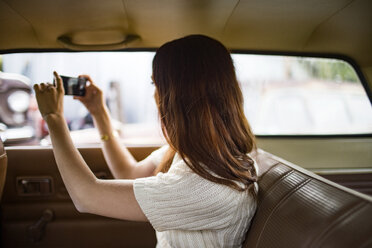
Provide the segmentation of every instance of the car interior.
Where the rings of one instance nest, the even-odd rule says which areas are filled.
[[[165,0],[155,1],[145,0],[67,1],[63,0],[45,1],[0,0],[0,48],[2,71],[6,69],[8,55],[61,53],[77,54],[91,52],[105,53],[138,52],[153,52],[165,42],[191,34],[203,34],[219,40],[234,54],[312,58],[323,58],[345,62],[354,71],[367,103],[367,111],[360,114],[364,129],[360,131],[349,130],[332,132],[297,133],[277,133],[273,131],[266,133],[256,132],[258,148],[252,155],[259,164],[259,180],[258,207],[242,247],[372,247],[372,122],[365,121],[371,119],[372,81],[372,1],[368,0],[201,0]],[[53,151],[47,137],[38,143],[7,143],[4,135],[0,141],[0,211],[1,247],[156,247],[155,231],[149,223],[119,220],[78,212],[67,192],[54,160]],[[77,143],[77,148],[97,178],[108,179],[113,178],[107,166],[99,143]],[[161,142],[124,143],[139,162],[161,146]],[[273,89],[271,98],[286,100],[291,97]],[[6,81],[0,78],[0,95]],[[269,99],[266,104],[282,106],[281,102],[274,103]],[[291,114],[283,125],[291,126]],[[264,74],[273,74],[276,69],[265,70]],[[33,70],[45,71],[42,64]],[[362,108],[347,111],[349,116]],[[102,64],[92,70],[104,70]],[[149,102],[155,100],[150,96],[144,99]],[[318,104],[323,108],[333,103]],[[135,131],[140,133],[142,129],[135,127]],[[332,110],[324,114],[332,116]],[[271,122],[280,122],[274,117]],[[12,130],[12,125],[3,129]],[[31,84],[40,82],[31,80]]]

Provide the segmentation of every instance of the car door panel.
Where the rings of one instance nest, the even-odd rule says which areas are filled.
[[[2,247],[100,247],[104,246],[111,247],[154,247],[156,243],[154,230],[149,223],[124,221],[88,214],[79,213],[74,206],[63,183],[54,160],[52,148],[32,147],[22,147],[20,148],[7,148],[9,164],[1,209],[2,214],[1,221],[2,229],[1,241]],[[112,178],[104,159],[101,149],[97,148],[79,148],[80,152],[94,173],[101,178]],[[147,156],[155,148],[148,147],[144,148],[134,148],[130,151],[140,160]],[[48,194],[43,193],[42,187],[37,183],[41,181],[46,184],[42,179],[50,179],[50,185],[52,192]],[[52,219],[44,225],[41,220],[44,212],[52,213]],[[26,188],[24,193],[27,182],[32,182],[31,190]],[[122,210],[125,211],[125,205]]]
[[[3,247],[100,247],[104,246],[115,247],[154,247],[156,243],[155,233],[149,223],[132,222],[112,219],[89,214],[79,213],[74,207],[61,178],[54,160],[53,152],[51,147],[6,147],[9,163],[1,210],[2,239],[1,243]],[[358,170],[371,168],[372,138],[336,138],[332,139],[310,138],[298,138],[258,137],[258,146],[276,155],[320,174],[328,171],[325,176],[335,181],[365,193],[372,193],[371,174],[357,173]],[[79,151],[97,177],[110,179],[112,176],[106,164],[100,147],[80,147]],[[35,193],[33,195],[21,194],[24,185],[21,183],[23,179],[27,179],[31,182],[39,182],[50,178],[51,194]],[[45,225],[39,241],[35,241],[37,235],[30,232],[30,227],[35,225],[46,211],[50,211],[54,214],[52,220]],[[137,160],[141,160],[151,153],[156,147],[139,147],[129,147],[131,152]],[[340,168],[347,172],[340,175]],[[42,188],[34,185],[36,189]]]

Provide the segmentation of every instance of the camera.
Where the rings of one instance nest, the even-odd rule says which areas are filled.
[[[62,80],[65,93],[65,95],[84,96],[85,94],[86,88],[85,90],[87,79],[83,77],[79,77],[77,78],[65,76],[60,76]]]

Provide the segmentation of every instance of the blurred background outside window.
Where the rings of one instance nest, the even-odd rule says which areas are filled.
[[[0,56],[0,132],[7,145],[27,144],[38,145],[49,145],[48,130],[38,112],[32,85],[41,82],[51,82],[53,69],[62,75],[77,77],[81,74],[88,74],[103,91],[116,128],[127,145],[157,145],[165,142],[160,129],[156,105],[153,96],[155,89],[151,82],[153,52],[83,52],[79,53],[24,53],[8,54]],[[364,89],[352,67],[342,60],[283,56],[232,54],[239,82],[243,91],[245,112],[255,134],[260,135],[326,135],[349,134],[372,134],[372,108]],[[65,116],[75,144],[99,144],[99,135],[93,127],[92,118],[82,104],[69,96],[65,96]]]

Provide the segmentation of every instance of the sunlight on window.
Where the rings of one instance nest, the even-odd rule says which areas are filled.
[[[355,72],[349,64],[340,60],[283,56],[233,54],[234,63],[245,101],[244,106],[246,115],[255,133],[261,135],[294,135],[353,134],[372,133],[372,109],[368,98]],[[81,74],[88,74],[104,92],[107,104],[115,121],[115,128],[119,130],[125,143],[135,145],[144,145],[164,143],[164,139],[161,133],[157,111],[153,96],[155,89],[151,82],[153,52],[81,52],[77,53],[23,53],[1,55],[2,74],[0,74],[4,83],[7,79],[11,88],[22,89],[16,94],[26,96],[30,107],[23,114],[16,112],[0,116],[0,122],[8,131],[8,137],[18,129],[27,126],[38,139],[36,143],[48,144],[48,130],[38,113],[34,96],[31,88],[34,83],[51,82],[53,69],[63,75],[76,77]],[[84,106],[70,96],[65,96],[65,116],[75,143],[94,144],[99,142],[98,133],[94,130],[92,119]],[[19,83],[10,82],[7,78],[22,75],[23,86]],[[15,95],[3,93],[14,106]],[[14,123],[22,117],[22,126]]]

